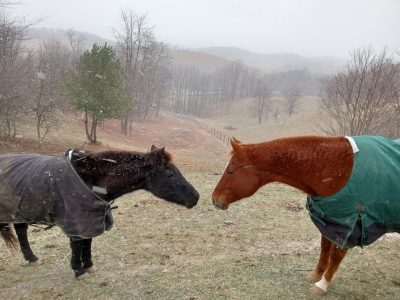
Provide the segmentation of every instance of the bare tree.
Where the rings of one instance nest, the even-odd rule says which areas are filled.
[[[265,75],[261,77],[260,77],[258,81],[258,85],[255,96],[256,96],[256,110],[258,119],[258,123],[261,124],[263,117],[267,112],[271,105],[271,99],[273,90],[275,83],[275,78],[273,75],[267,76],[269,75]]]
[[[211,73],[207,73],[192,65],[177,65],[172,71],[172,82],[170,96],[165,107],[178,113],[191,114],[197,116],[203,116],[218,112],[227,112],[232,102],[247,97],[253,97],[257,88],[257,83],[260,76],[258,70],[249,68],[240,62],[236,61]]]
[[[400,63],[396,63],[398,64],[392,67],[398,68],[397,69],[396,75],[394,79],[395,81],[393,94],[393,98],[391,108],[389,115],[391,116],[389,126],[387,126],[387,128],[386,132],[382,132],[382,134],[385,134],[392,137],[399,138],[400,136]]]
[[[214,75],[218,84],[218,93],[220,96],[220,101],[224,104],[226,113],[229,110],[231,103],[236,100],[243,96],[243,90],[242,86],[244,81],[245,67],[240,61],[234,61],[228,65],[216,71]]]
[[[37,83],[38,81],[37,93],[32,100],[31,109],[34,113],[36,120],[36,129],[39,148],[40,148],[43,141],[46,137],[51,127],[55,125],[55,105],[53,99],[49,97],[50,87],[47,80],[48,76],[44,73],[38,72],[37,75]]]
[[[39,148],[46,137],[50,129],[56,125],[57,115],[57,107],[64,107],[63,99],[60,95],[59,88],[64,78],[64,75],[70,64],[70,52],[62,44],[59,40],[49,40],[43,42],[38,51],[37,55],[35,71],[33,72],[32,79],[33,84],[32,89],[30,105],[30,109],[34,114],[36,121],[36,129]]]
[[[273,115],[275,123],[277,121],[280,114],[280,110],[278,106],[275,106],[273,110]]]
[[[19,21],[10,19],[5,12],[0,11],[0,136],[15,136],[17,131],[16,127],[16,123],[18,116],[22,111],[27,93],[27,89],[29,85],[29,78],[27,75],[31,66],[31,55],[23,52],[22,42],[30,25],[22,25]]]
[[[322,110],[330,117],[333,122],[326,130],[328,133],[353,135],[368,134],[376,134],[383,133],[388,130],[393,120],[393,108],[393,104],[398,90],[397,81],[399,69],[399,65],[394,64],[392,58],[387,54],[387,50],[383,49],[379,54],[376,54],[371,47],[355,50],[352,54],[352,61],[346,65],[345,69],[331,79],[324,93],[322,104]]]
[[[154,40],[151,26],[147,26],[147,19],[145,15],[136,15],[130,10],[122,10],[121,13],[122,27],[120,31],[114,29],[114,34],[117,41],[117,49],[124,71],[125,82],[127,97],[131,99],[133,110],[128,113],[125,117],[121,119],[121,130],[124,134],[131,133],[132,129],[132,123],[134,115],[134,110],[136,110],[139,117],[142,109],[141,88],[144,86],[142,81],[144,74],[140,67],[143,62],[143,52],[147,47],[149,42]]]
[[[289,117],[291,117],[292,114],[296,113],[298,108],[299,108],[299,100],[301,96],[299,86],[296,84],[289,84],[284,88],[283,92],[283,96],[285,101],[285,107]]]
[[[84,49],[83,50],[83,45],[85,38],[78,32],[72,29],[68,29],[65,33],[66,36],[68,40],[72,53],[72,62],[76,62],[82,54]]]
[[[141,69],[143,76],[143,90],[144,110],[143,118],[147,118],[150,109],[155,105],[159,105],[161,100],[156,100],[156,97],[160,97],[163,93],[162,89],[166,87],[169,78],[165,75],[169,73],[169,69],[171,62],[171,57],[167,45],[163,43],[155,41],[152,41],[146,48]]]

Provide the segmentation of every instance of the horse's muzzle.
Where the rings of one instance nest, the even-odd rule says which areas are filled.
[[[218,209],[224,210],[228,209],[228,205],[225,201],[221,200],[218,200],[212,199],[212,201],[215,207],[220,208]]]
[[[185,204],[186,208],[190,209],[197,205],[198,201],[200,197],[199,193],[195,190],[194,189],[192,193],[193,199],[192,201],[186,201]]]

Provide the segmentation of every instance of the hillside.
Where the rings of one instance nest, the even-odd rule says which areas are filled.
[[[173,64],[177,66],[192,66],[197,68],[201,71],[208,73],[213,72],[218,69],[223,67],[231,62],[230,60],[219,56],[196,51],[177,49],[171,49],[171,55],[173,59]],[[24,41],[25,45],[29,48],[35,49],[39,47],[40,43],[46,40],[57,39],[69,47],[69,42],[66,34],[66,30],[60,29],[41,27],[31,27],[27,34],[26,40]],[[83,45],[83,49],[90,49],[94,43],[102,45],[103,43],[114,44],[115,41],[105,39],[94,34],[77,31],[77,32],[82,40]]]
[[[35,48],[39,46],[41,42],[46,40],[53,39],[57,39],[66,44],[67,45],[69,44],[68,39],[66,33],[67,31],[62,29],[41,27],[30,27],[25,42],[26,45],[31,48]],[[77,32],[82,40],[83,45],[83,49],[87,49],[91,48],[94,43],[100,44],[101,45],[105,43],[112,44],[115,42],[103,38],[94,34],[90,33],[77,31]]]
[[[188,50],[182,50],[172,49],[171,52],[174,62],[175,66],[193,66],[204,72],[212,72],[229,64],[231,61],[228,59],[214,55],[201,52]]]
[[[230,47],[212,47],[210,48],[200,48],[194,49],[197,51],[221,57],[232,60],[241,60],[246,64],[253,67],[259,68],[267,72],[278,71],[284,71],[307,68],[313,73],[317,73],[328,74],[333,73],[340,69],[342,65],[346,63],[346,59],[335,57],[312,57],[308,58],[292,53],[280,53],[266,54],[254,53],[243,49]]]
[[[204,72],[212,72],[227,65],[232,61],[239,60],[248,66],[258,68],[267,72],[284,71],[307,68],[311,73],[330,74],[336,72],[346,63],[346,60],[338,57],[305,57],[291,53],[282,53],[266,54],[256,53],[239,48],[227,47],[212,47],[208,48],[188,49],[179,49],[171,48],[171,55],[175,66],[193,66]],[[50,39],[59,39],[67,45],[68,41],[65,30],[41,27],[32,27],[29,31],[25,43],[28,48],[37,48],[42,41]],[[90,33],[78,32],[83,41],[84,49],[89,49],[94,43],[101,44],[107,43],[114,44],[115,42]]]

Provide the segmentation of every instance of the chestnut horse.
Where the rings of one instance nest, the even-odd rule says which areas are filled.
[[[316,268],[308,274],[307,279],[314,284],[309,291],[314,295],[325,294],[332,282],[333,277],[349,248],[371,244],[386,232],[400,232],[400,202],[398,198],[400,187],[400,140],[394,141],[381,137],[333,137],[305,136],[279,139],[257,144],[243,144],[235,139],[231,139],[232,156],[212,196],[213,205],[221,209],[227,209],[231,203],[254,194],[262,186],[271,182],[280,182],[296,188],[308,194],[307,208],[314,223],[322,233],[320,257]],[[392,191],[393,204],[388,204],[389,200],[372,191],[373,188]],[[384,211],[390,214],[389,221],[378,221],[377,217]],[[347,193],[345,201],[339,202],[339,206],[332,204],[346,193]],[[359,196],[372,197],[372,207]],[[360,161],[362,155],[368,156],[364,163]],[[394,167],[393,176],[387,171]],[[353,181],[361,185],[361,187],[355,187]],[[337,220],[344,220],[348,223],[342,224]],[[394,159],[388,154],[393,150]],[[352,179],[358,174],[360,179]],[[347,212],[348,206],[351,212]]]
[[[13,222],[20,248],[25,260],[34,265],[38,263],[38,257],[33,253],[28,240],[27,231],[28,225],[39,224],[55,225],[61,228],[66,235],[70,237],[71,255],[71,267],[76,277],[93,271],[93,265],[91,253],[92,238],[101,234],[112,227],[111,205],[115,199],[125,194],[142,189],[150,192],[160,198],[190,208],[195,206],[199,198],[199,194],[190,183],[186,180],[172,161],[170,154],[163,149],[152,146],[149,153],[114,151],[109,151],[97,153],[91,153],[78,150],[70,150],[63,154],[56,156],[46,156],[34,154],[0,154],[0,234],[9,246],[16,248],[17,242],[9,224]]]

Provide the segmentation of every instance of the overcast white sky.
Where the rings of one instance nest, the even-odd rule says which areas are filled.
[[[378,50],[387,45],[391,51],[400,51],[400,0],[131,0],[22,0],[22,4],[13,8],[12,14],[25,15],[29,20],[42,16],[49,16],[41,25],[46,27],[69,28],[94,33],[106,38],[113,38],[111,28],[120,26],[120,8],[131,8],[135,13],[147,15],[151,24],[155,26],[155,33],[157,38],[172,45],[177,45],[188,48],[219,46],[238,47],[261,53],[289,52],[309,56],[330,55],[348,57],[349,50],[362,46],[371,45]]]

